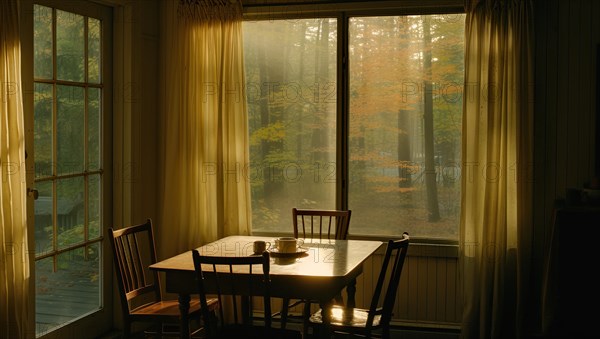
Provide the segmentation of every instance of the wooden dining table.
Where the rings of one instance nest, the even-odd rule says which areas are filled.
[[[332,306],[332,301],[345,287],[347,294],[346,306],[354,307],[355,302],[354,297],[356,289],[356,279],[362,272],[364,262],[383,244],[381,241],[359,240],[301,239],[303,251],[293,258],[276,258],[272,253],[270,270],[271,286],[271,297],[318,300],[322,309],[327,309]],[[191,250],[151,265],[150,269],[165,273],[166,292],[178,294],[178,298],[181,315],[181,338],[189,338],[189,320],[188,316],[190,296],[198,293]],[[253,242],[261,239],[274,245],[274,237],[250,236],[229,236],[197,248],[202,256],[244,256],[253,255]],[[244,284],[243,279],[244,275],[240,275],[240,284]],[[324,318],[326,327],[328,318]],[[261,274],[258,271],[252,274]]]

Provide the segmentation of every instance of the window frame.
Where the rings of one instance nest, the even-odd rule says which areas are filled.
[[[336,124],[336,178],[336,209],[347,209],[349,193],[348,186],[349,143],[350,103],[350,88],[348,68],[349,47],[349,26],[350,18],[359,17],[418,15],[435,14],[442,15],[465,14],[464,1],[456,0],[429,0],[411,1],[361,1],[342,3],[331,1],[313,2],[309,4],[299,1],[287,4],[275,3],[266,4],[262,3],[250,4],[244,4],[243,13],[244,20],[290,20],[308,18],[335,18],[337,22],[337,53],[338,57],[337,68],[337,81]],[[450,247],[450,251],[444,250],[442,256],[447,257],[453,257],[458,255],[458,240],[421,238],[415,237],[411,241],[416,244]],[[385,240],[383,236],[375,236],[349,233],[349,239],[366,239]],[[263,235],[275,235],[267,232],[252,232]]]
[[[354,17],[397,16],[422,15],[449,15],[465,13],[464,1],[450,0],[438,1],[434,0],[382,1],[358,1],[339,3],[314,2],[306,3],[299,1],[288,4],[271,3],[267,4],[261,3],[252,4],[252,1],[243,1],[243,19],[248,21],[269,20],[291,20],[321,18],[335,18],[337,23],[337,51],[338,61],[336,66],[337,72],[336,78],[338,85],[336,91],[337,96],[336,107],[336,184],[335,203],[337,209],[347,209],[349,201],[348,179],[349,158],[350,88],[349,65],[349,29],[350,19]],[[430,246],[434,246],[436,255],[442,257],[458,257],[458,240],[411,237],[411,243],[418,245],[411,252],[412,256],[421,254],[429,256],[432,252]],[[355,234],[349,232],[348,239],[381,240],[386,240],[390,237],[379,235]],[[276,236],[293,232],[270,232],[252,231],[253,235]]]

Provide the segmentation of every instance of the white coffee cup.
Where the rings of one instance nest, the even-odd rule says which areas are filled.
[[[294,253],[297,251],[297,247],[301,246],[303,244],[303,240],[294,238],[292,237],[282,237],[275,240],[277,248],[280,253]]]

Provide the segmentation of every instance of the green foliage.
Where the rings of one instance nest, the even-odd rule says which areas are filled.
[[[259,225],[268,225],[279,224],[281,212],[277,210],[270,209],[265,207],[263,201],[258,200],[259,206],[253,209],[253,223],[255,222]]]
[[[282,122],[276,122],[257,129],[251,132],[250,142],[251,146],[257,145],[262,142],[267,141],[280,141],[284,140],[286,135],[286,131],[285,127]]]
[[[57,238],[57,245],[59,249],[83,242],[85,233],[85,224],[78,224],[70,227],[59,227],[58,232],[60,234]],[[89,222],[88,230],[89,240],[98,239],[100,225],[98,221]],[[46,239],[52,239],[53,235],[53,225],[48,225],[43,228],[43,231],[46,235]],[[47,253],[53,250],[53,246],[51,242],[48,242],[44,248],[36,250],[39,253]],[[88,255],[95,251],[89,250]]]

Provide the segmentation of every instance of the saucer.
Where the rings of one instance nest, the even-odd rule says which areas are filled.
[[[304,255],[308,250],[308,248],[304,247],[298,247],[295,252],[279,252],[279,248],[273,248],[269,250],[271,257],[278,258],[298,258]]]

